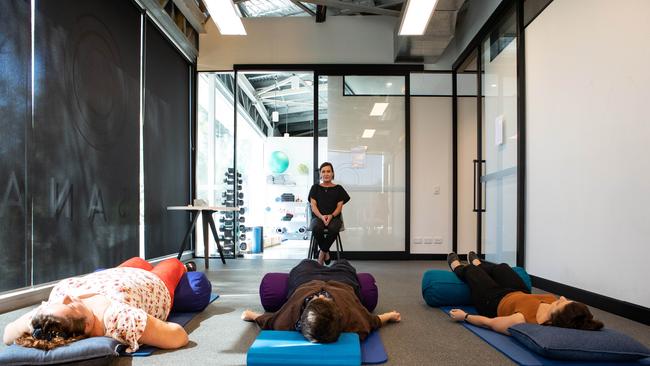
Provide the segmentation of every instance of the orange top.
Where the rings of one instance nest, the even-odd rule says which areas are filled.
[[[529,294],[519,291],[508,293],[500,302],[497,309],[497,316],[508,316],[516,313],[520,313],[524,316],[527,323],[537,324],[536,315],[539,307],[541,303],[550,303],[556,300],[555,296],[548,294]]]

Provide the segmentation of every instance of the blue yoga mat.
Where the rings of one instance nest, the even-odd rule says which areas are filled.
[[[582,366],[598,364],[603,365],[606,363],[597,363],[585,361],[584,362],[576,361],[564,361],[546,358],[541,356],[525,347],[513,338],[509,336],[484,328],[472,325],[466,322],[459,323],[478,336],[493,347],[520,365],[529,366],[548,366],[563,365]],[[461,309],[470,314],[477,314],[476,308],[469,306],[447,306],[438,308],[448,314],[451,309],[456,308]],[[639,362],[606,362],[607,365],[627,366],[628,365],[650,365],[650,359],[645,358]]]
[[[361,350],[362,364],[382,364],[387,362],[388,358],[382,341],[378,331],[373,331],[361,344]]]
[[[383,343],[378,332],[373,332],[360,344],[356,333],[343,333],[337,342],[330,344],[318,344],[308,342],[298,331],[267,331],[261,332],[249,350],[247,356],[247,364],[253,366],[282,365],[350,365],[369,364],[384,364],[388,359]]]
[[[193,318],[201,312],[173,312],[169,314],[167,321],[176,323],[182,326],[184,326]],[[137,351],[132,353],[127,353],[121,350],[120,355],[122,356],[143,357],[151,355],[155,351],[159,348],[151,346],[143,345]],[[214,302],[219,296],[218,294],[212,293],[210,299],[209,303]]]

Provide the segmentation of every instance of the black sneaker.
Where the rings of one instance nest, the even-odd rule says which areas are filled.
[[[452,252],[453,253],[449,253],[447,257],[447,261],[450,269],[453,271],[452,264],[455,261],[459,261],[460,264],[460,260],[457,254]]]
[[[473,261],[476,259],[480,261],[480,259],[477,254],[473,251],[469,251],[467,255],[467,259],[469,264],[473,265]]]
[[[184,263],[184,265],[185,267],[187,272],[192,272],[196,271],[196,266],[195,262],[191,261]]]

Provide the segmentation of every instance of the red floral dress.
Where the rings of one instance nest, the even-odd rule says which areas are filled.
[[[126,352],[135,352],[139,347],[138,342],[146,326],[147,314],[161,320],[166,320],[171,308],[171,298],[169,292],[164,283],[157,275],[143,269],[127,267],[119,267],[96,272],[86,276],[66,279],[59,282],[53,289],[49,298],[49,302],[61,302],[66,295],[77,296],[96,293],[107,297],[111,302],[104,314],[105,335],[113,338],[128,346]]]

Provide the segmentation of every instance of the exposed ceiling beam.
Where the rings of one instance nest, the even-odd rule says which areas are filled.
[[[297,0],[291,0],[292,3],[297,6],[305,12],[309,14],[310,16],[314,16],[317,14],[299,1]]]
[[[314,91],[314,86],[304,86],[297,89],[272,90],[265,93],[256,93],[260,99],[266,99],[278,97],[287,97],[291,95],[307,94],[311,95]],[[327,85],[319,85],[318,87],[319,93],[327,92]]]
[[[336,0],[302,0],[303,3],[309,3],[319,5],[328,6],[333,8],[342,9],[348,9],[354,11],[373,14],[392,16],[399,17],[402,12],[398,11],[386,9],[375,7],[363,6]]]
[[[385,8],[390,7],[396,5],[402,4],[406,1],[404,0],[394,0],[396,1],[391,1],[380,5],[376,5],[376,7],[381,8]]]
[[[406,1],[404,0],[396,0],[390,2],[374,6],[377,8],[386,8],[402,4]],[[347,9],[345,9],[340,11],[340,14],[345,15],[355,14],[360,13],[359,11],[355,11]]]
[[[315,18],[316,23],[323,23],[326,21],[327,7],[322,5],[317,5],[316,16],[316,20]]]
[[[280,87],[288,84],[292,82],[293,79],[297,77],[296,75],[292,75],[282,80],[274,82],[275,83],[271,85],[257,90],[256,91],[258,95],[262,95],[267,93],[275,89],[280,89]]]
[[[199,33],[206,33],[205,29],[203,25],[206,22],[207,18],[200,9],[196,2],[193,0],[173,0],[177,7],[190,23],[195,30]]]

